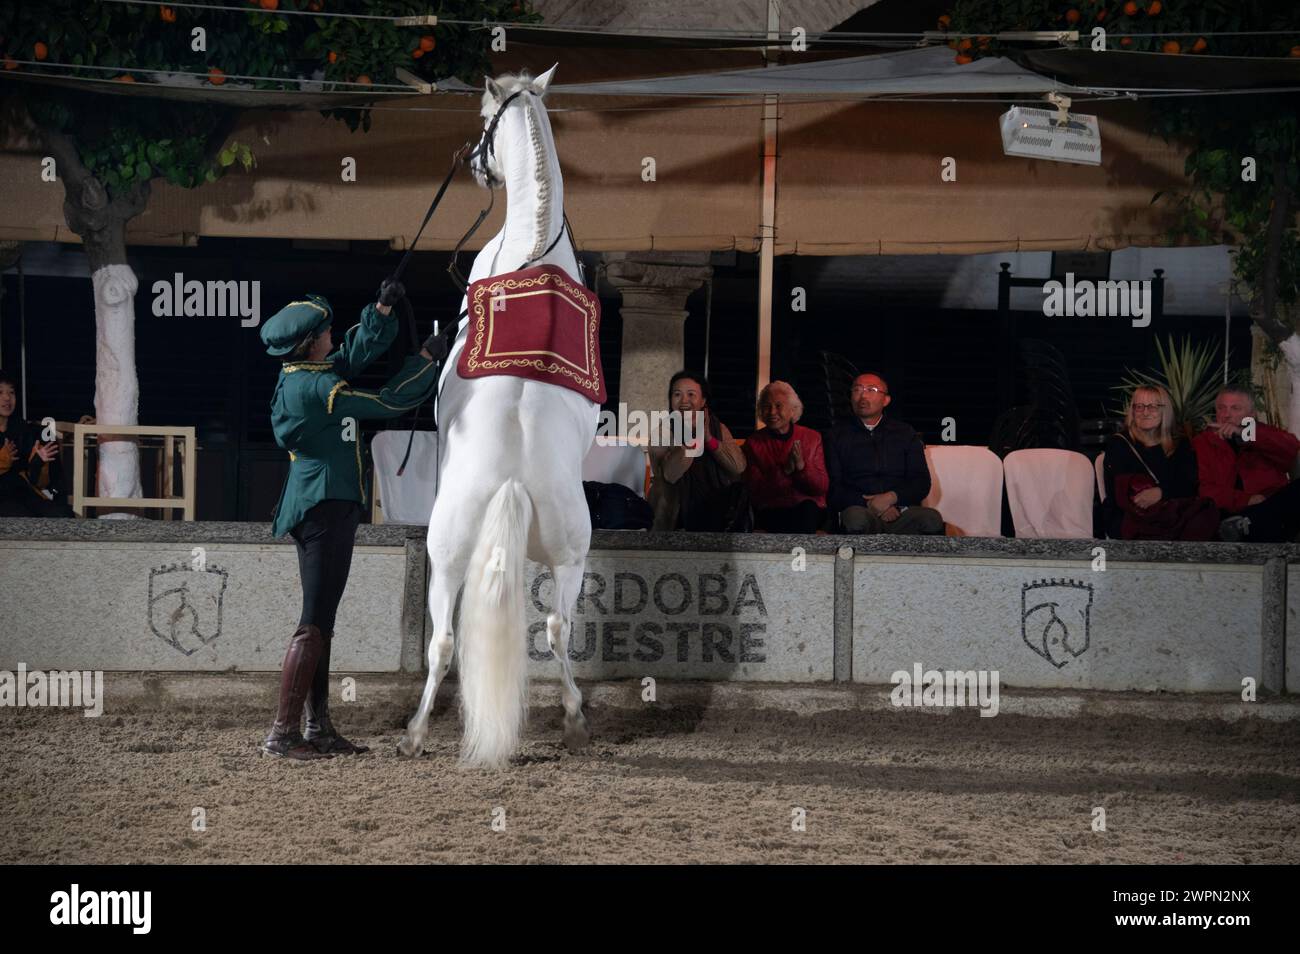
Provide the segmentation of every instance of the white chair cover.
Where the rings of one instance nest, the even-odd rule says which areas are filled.
[[[959,529],[964,536],[1001,537],[1001,505],[1003,481],[1003,462],[991,451],[984,447],[955,445],[932,445],[924,449],[931,476],[931,491],[921,504],[939,510],[945,522]]]
[[[1087,457],[1074,451],[1041,448],[1013,451],[1004,460],[1005,479],[1010,507],[1017,537],[1032,538],[1077,539],[1091,538],[1093,534],[1092,519],[1095,472]]]
[[[438,486],[438,431],[416,431],[409,460],[402,477],[395,475],[407,448],[409,430],[386,430],[374,436],[371,447],[375,470],[374,479],[384,523],[397,524],[428,525]]]
[[[646,456],[643,449],[634,445],[603,445],[594,442],[582,464],[582,480],[622,485],[644,498]]]

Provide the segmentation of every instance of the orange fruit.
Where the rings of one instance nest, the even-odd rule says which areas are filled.
[[[962,52],[970,50],[973,44],[969,38],[963,38],[958,44],[957,49]]]
[[[1148,6],[1145,13],[1149,16],[1154,16],[1159,14],[1162,10],[1162,4],[1161,0],[1153,0]]]
[[[973,58],[964,54],[960,54],[955,57],[955,62],[959,65],[965,65],[973,62]]]
[[[1200,53],[1207,48],[1207,42],[1203,37],[1197,39],[1191,48],[1192,52]]]
[[[222,85],[225,81],[225,76],[224,71],[216,67],[211,67],[208,72],[208,80],[213,85]]]
[[[1097,12],[1096,16],[1096,20],[1098,23],[1102,22],[1106,19],[1107,11],[1104,7]]]
[[[938,25],[941,30],[947,30],[951,23],[951,19],[949,15],[945,14],[938,17]]]
[[[318,0],[311,0],[308,4],[308,10],[312,12],[321,12],[323,9],[323,4]]]
[[[4,70],[14,70],[18,68],[17,62],[7,55],[4,60]]]
[[[988,48],[991,40],[991,38],[987,36],[979,37],[978,44],[979,48],[983,50]]]
[[[1065,17],[1066,22],[1072,25],[1077,23],[1081,20],[1081,15],[1078,9],[1072,8],[1066,12]]]
[[[1290,51],[1289,56],[1294,57],[1300,57],[1300,44],[1292,47]],[[8,66],[5,68],[9,68]]]
[[[435,47],[435,40],[433,36],[429,35],[425,35],[420,38],[419,47],[422,51],[427,52],[432,51]]]
[[[327,55],[327,61],[331,64],[335,64],[338,60],[338,55],[336,51],[330,50]]]
[[[364,85],[372,85],[372,80],[367,74],[362,74],[357,76],[354,82]]]
[[[1182,52],[1180,44],[1177,41],[1169,40],[1162,45],[1162,52],[1166,54],[1178,54]]]
[[[42,61],[46,59],[48,55],[48,47],[44,42],[38,41],[34,44],[33,50],[35,60]]]
[[[258,0],[259,6],[264,10],[273,11],[278,9],[279,0]]]
[[[1132,38],[1127,36],[1122,38],[1120,42],[1122,46],[1126,47],[1132,45]]]
[[[133,76],[129,74],[126,74],[115,78],[116,82],[128,83],[132,83],[136,82]]]
[[[417,48],[411,52],[412,58],[416,59],[420,58],[424,55],[424,51],[418,48]]]
[[[164,6],[159,9],[160,18],[163,22],[170,23],[176,22],[177,17],[174,9],[170,7]]]
[[[1123,11],[1128,17],[1136,16],[1139,11],[1138,4],[1134,0],[1130,0],[1123,6]]]

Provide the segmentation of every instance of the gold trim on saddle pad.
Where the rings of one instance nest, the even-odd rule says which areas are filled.
[[[595,295],[557,266],[544,265],[472,283],[469,296],[469,324],[467,344],[459,362],[465,375],[517,374],[530,370],[540,376],[567,379],[551,382],[571,387],[593,400],[603,400],[604,392],[599,354],[599,302]],[[551,297],[557,314],[569,313],[574,320],[582,321],[583,354],[566,356],[549,349],[506,350],[497,332],[497,322],[509,312],[509,302],[536,299],[540,296]]]

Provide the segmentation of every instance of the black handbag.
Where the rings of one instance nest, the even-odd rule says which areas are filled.
[[[619,484],[583,481],[583,489],[586,497],[593,529],[632,530],[649,530],[653,522],[653,509],[644,499],[626,487]]]

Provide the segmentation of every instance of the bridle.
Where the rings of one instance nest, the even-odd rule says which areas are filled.
[[[424,230],[441,201],[456,172],[462,165],[480,161],[485,175],[490,196],[488,205],[482,209],[474,222],[456,243],[448,267],[448,272],[453,281],[463,293],[467,292],[469,283],[457,266],[459,253],[490,214],[494,206],[496,188],[488,162],[495,154],[495,138],[501,118],[513,101],[526,92],[535,95],[541,95],[532,89],[522,88],[512,93],[502,102],[485,128],[478,141],[472,148],[468,141],[453,154],[452,164],[413,240],[393,273],[392,280],[400,280]],[[528,267],[551,252],[567,231],[573,245],[576,259],[576,244],[566,213],[562,213],[563,225],[556,237],[541,254],[525,262],[519,269]],[[462,312],[457,321],[465,317],[466,312]]]
[[[536,96],[541,95],[525,86],[508,95],[498,108],[473,147],[468,141],[453,154],[452,163],[411,243],[391,276],[391,280],[399,281],[411,259],[422,233],[435,212],[458,169],[477,160],[481,163],[490,196],[488,205],[482,209],[474,222],[455,245],[447,270],[450,278],[462,292],[467,294],[469,282],[457,265],[461,250],[490,214],[494,206],[496,188],[489,164],[490,159],[495,156],[495,138],[501,118],[513,101],[526,92]],[[556,236],[541,254],[525,262],[518,270],[527,268],[550,253],[567,232],[577,261],[576,243],[566,213],[562,212],[563,222]],[[410,302],[404,297],[399,302],[405,316],[413,350],[419,350],[420,343]],[[439,333],[447,338],[446,351],[450,355],[451,343],[458,333],[460,322],[469,314],[466,308]],[[417,406],[413,419],[407,450],[396,475],[401,476],[409,458],[419,410]],[[585,271],[578,259],[579,278],[585,285]]]

